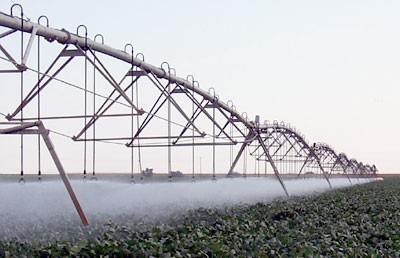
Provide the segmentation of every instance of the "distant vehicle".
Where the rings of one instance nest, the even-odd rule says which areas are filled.
[[[170,171],[169,176],[170,177],[182,177],[185,175],[180,171]]]
[[[145,177],[152,177],[153,175],[153,169],[151,168],[147,168],[144,170],[142,170],[142,175]]]

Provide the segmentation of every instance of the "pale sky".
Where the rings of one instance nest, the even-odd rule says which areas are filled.
[[[35,20],[44,13],[48,16],[52,27],[74,31],[77,25],[84,24],[88,27],[90,38],[99,32],[103,34],[107,45],[122,49],[125,43],[132,43],[137,51],[144,53],[147,62],[157,65],[166,60],[177,70],[177,75],[185,78],[187,74],[193,74],[203,88],[213,87],[223,100],[231,99],[241,112],[246,111],[252,119],[257,114],[264,120],[286,121],[300,130],[310,142],[326,142],[337,150],[366,163],[376,164],[381,173],[399,173],[400,139],[397,134],[400,130],[399,110],[400,86],[400,1],[366,0],[347,0],[325,1],[317,0],[289,1],[208,1],[120,1],[56,1],[52,0],[20,1],[2,0],[0,4],[0,11],[8,13],[12,2],[21,3],[27,16]],[[2,149],[0,155],[10,157],[19,151],[16,145],[15,151]],[[117,171],[127,169],[130,163],[126,159],[126,166],[116,167]],[[16,162],[3,168],[10,170],[18,167]],[[79,170],[79,166],[69,165],[71,170]],[[68,147],[66,153],[73,153],[74,149]],[[64,153],[65,159],[75,160]],[[158,167],[150,162],[147,166]],[[120,157],[113,157],[116,163]]]

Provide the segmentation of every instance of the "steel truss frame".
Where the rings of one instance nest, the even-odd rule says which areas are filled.
[[[233,175],[240,158],[243,156],[243,172],[247,172],[247,155],[253,156],[256,163],[265,162],[265,174],[269,165],[285,193],[289,195],[281,175],[287,173],[301,174],[305,167],[318,169],[331,187],[329,176],[338,169],[348,176],[350,171],[356,175],[375,175],[377,171],[375,166],[364,165],[354,159],[349,160],[345,154],[337,154],[329,146],[320,144],[311,146],[297,130],[285,124],[276,122],[260,124],[259,119],[249,120],[246,113],[239,113],[231,101],[221,102],[213,87],[207,91],[200,88],[198,82],[190,75],[184,79],[177,76],[175,70],[165,61],[158,67],[145,62],[143,53],[135,53],[132,44],[126,44],[124,50],[119,50],[106,45],[102,34],[97,34],[93,40],[89,38],[87,28],[83,25],[78,26],[75,34],[63,29],[59,30],[50,27],[48,17],[40,16],[37,23],[24,19],[22,6],[15,4],[11,7],[11,15],[0,12],[0,27],[8,29],[0,35],[0,51],[6,60],[16,68],[0,70],[0,73],[18,74],[21,79],[21,100],[15,110],[7,115],[6,119],[12,123],[18,122],[22,127],[32,121],[35,126],[42,127],[42,120],[53,120],[84,119],[83,127],[72,137],[73,142],[84,142],[84,176],[86,176],[87,142],[93,142],[93,176],[95,176],[95,153],[96,141],[110,141],[124,143],[131,151],[131,172],[133,181],[133,149],[138,149],[140,167],[141,148],[154,148],[163,147],[168,148],[168,173],[172,172],[171,157],[171,147],[192,146],[192,172],[194,177],[195,146],[211,146],[213,158],[213,178],[215,178],[215,152],[217,146],[230,146],[230,168],[227,176]],[[41,116],[40,94],[56,80],[59,74],[76,59],[84,59],[84,100],[85,106],[83,115],[63,115]],[[96,136],[96,125],[99,120],[112,117],[131,117],[131,136],[101,137]],[[58,43],[62,48],[52,60],[44,72],[40,71],[40,46],[41,39],[46,39],[48,43],[54,45]],[[140,107],[138,83],[144,81],[150,84],[159,93],[150,108],[146,110]],[[147,136],[143,134],[156,118],[160,118],[159,114],[162,109],[167,109],[167,130],[166,134]],[[17,33],[20,33],[20,60],[15,59],[2,43],[3,39]],[[121,78],[117,79],[111,67],[105,64],[103,56],[130,66]],[[37,72],[37,82],[33,84],[28,94],[24,95],[24,75],[27,70]],[[96,93],[96,74],[106,81],[111,91],[106,97]],[[35,39],[38,44],[38,66],[37,71],[27,65]],[[38,117],[24,117],[23,110],[33,103],[33,99],[38,101]],[[173,136],[171,128],[175,123],[172,119],[172,113],[179,115],[184,122],[179,133]],[[118,103],[131,109],[128,113],[110,113],[111,108]],[[93,69],[93,91],[88,89],[88,69]],[[201,119],[205,119],[212,126],[212,133],[205,132]],[[93,96],[93,113],[89,115],[87,103],[89,95]],[[25,133],[21,133],[21,176],[23,176],[23,137]],[[240,147],[235,157],[233,146],[240,143]],[[39,177],[41,173],[40,166],[40,138],[38,138],[39,154]],[[191,106],[191,110],[183,108],[183,101]],[[157,143],[149,143],[149,140],[162,140],[167,142]],[[19,8],[19,17],[13,14],[15,8]],[[98,96],[104,99],[99,105],[96,100]],[[29,39],[25,48],[24,39],[29,34]],[[89,130],[93,130],[92,137],[88,137]],[[45,25],[40,24],[44,19]],[[66,173],[60,171],[60,175]]]

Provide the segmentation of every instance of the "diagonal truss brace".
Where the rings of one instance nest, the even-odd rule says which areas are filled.
[[[25,51],[22,58],[22,62],[18,63],[4,47],[0,44],[0,50],[7,58],[16,68],[16,70],[0,70],[0,73],[7,73],[22,72],[26,70],[27,69],[26,65],[30,52],[31,49],[38,30],[38,26],[33,26],[33,28]],[[6,37],[6,36],[10,35],[16,31],[16,30],[13,29],[0,34],[0,38]]]
[[[235,167],[243,152],[247,145],[254,141],[258,141],[258,142],[263,150],[264,150],[266,157],[271,165],[274,171],[275,175],[283,189],[287,197],[289,194],[285,185],[274,162],[270,154],[269,153],[268,149],[259,133],[255,132],[252,129],[246,137],[244,142],[241,147],[232,164],[229,170],[228,175],[229,175],[234,172],[233,171]]]
[[[60,160],[53,144],[49,136],[49,129],[48,131],[40,120],[35,122],[23,123],[16,123],[10,122],[0,123],[2,125],[10,125],[12,126],[4,129],[0,129],[0,134],[34,134],[41,135],[57,168],[60,176],[66,188],[71,199],[80,218],[83,225],[87,226],[89,223],[87,218],[72,187],[70,181]],[[31,129],[36,128],[38,129]]]

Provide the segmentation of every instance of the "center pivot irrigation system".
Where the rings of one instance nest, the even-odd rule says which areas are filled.
[[[377,171],[376,166],[369,166],[336,152],[326,144],[309,144],[297,130],[284,123],[261,121],[258,115],[253,122],[249,120],[246,113],[239,113],[231,101],[224,103],[215,92],[214,87],[207,90],[200,88],[199,83],[190,75],[185,79],[176,76],[175,70],[165,61],[159,67],[146,63],[143,54],[134,52],[132,44],[126,44],[123,51],[104,45],[104,37],[100,34],[95,35],[93,39],[89,38],[86,26],[82,25],[78,26],[75,33],[62,29],[51,28],[47,16],[40,16],[36,23],[25,17],[21,5],[15,4],[11,6],[10,14],[0,13],[0,58],[3,63],[0,72],[4,81],[14,77],[12,89],[19,89],[18,105],[9,113],[1,113],[4,118],[1,124],[0,134],[18,134],[20,138],[21,160],[21,181],[24,177],[24,138],[31,134],[37,134],[38,160],[38,178],[42,176],[41,159],[41,140],[46,144],[84,225],[88,223],[70,184],[67,176],[48,135],[52,133],[68,137],[73,141],[82,144],[83,166],[83,176],[87,176],[88,161],[91,156],[92,177],[96,177],[96,144],[100,142],[118,144],[130,151],[131,178],[134,179],[134,159],[138,160],[138,173],[142,172],[142,152],[144,148],[166,148],[168,173],[172,174],[172,148],[185,147],[190,150],[192,166],[192,177],[195,178],[195,162],[198,148],[210,147],[212,159],[212,179],[216,178],[216,148],[229,147],[229,157],[228,176],[246,176],[249,158],[254,158],[254,168],[256,175],[260,175],[260,166],[264,166],[266,175],[268,166],[277,178],[287,196],[288,192],[282,179],[282,174],[298,175],[308,173],[317,173],[323,176],[331,188],[329,177],[333,174],[342,174],[349,178],[363,176],[374,176]],[[43,101],[47,91],[52,88],[52,84],[62,85],[79,91],[81,96],[67,102],[64,92],[55,100],[49,100],[45,107]],[[74,135],[70,136],[64,131],[54,129],[47,125],[55,121],[66,121],[66,125],[71,127],[79,125]],[[101,128],[114,123],[112,119],[126,118],[123,128],[128,129],[128,135],[119,133],[118,129],[112,127],[102,132]],[[71,114],[75,106],[82,106],[83,114]],[[63,74],[73,74],[69,80],[61,78]],[[243,165],[242,173],[237,172],[240,161]],[[68,107],[64,113],[59,109],[58,105]],[[43,115],[47,109],[54,112],[50,115]],[[114,131],[119,135],[104,135]],[[1,91],[7,90],[3,84]],[[163,127],[156,123],[163,122]]]

